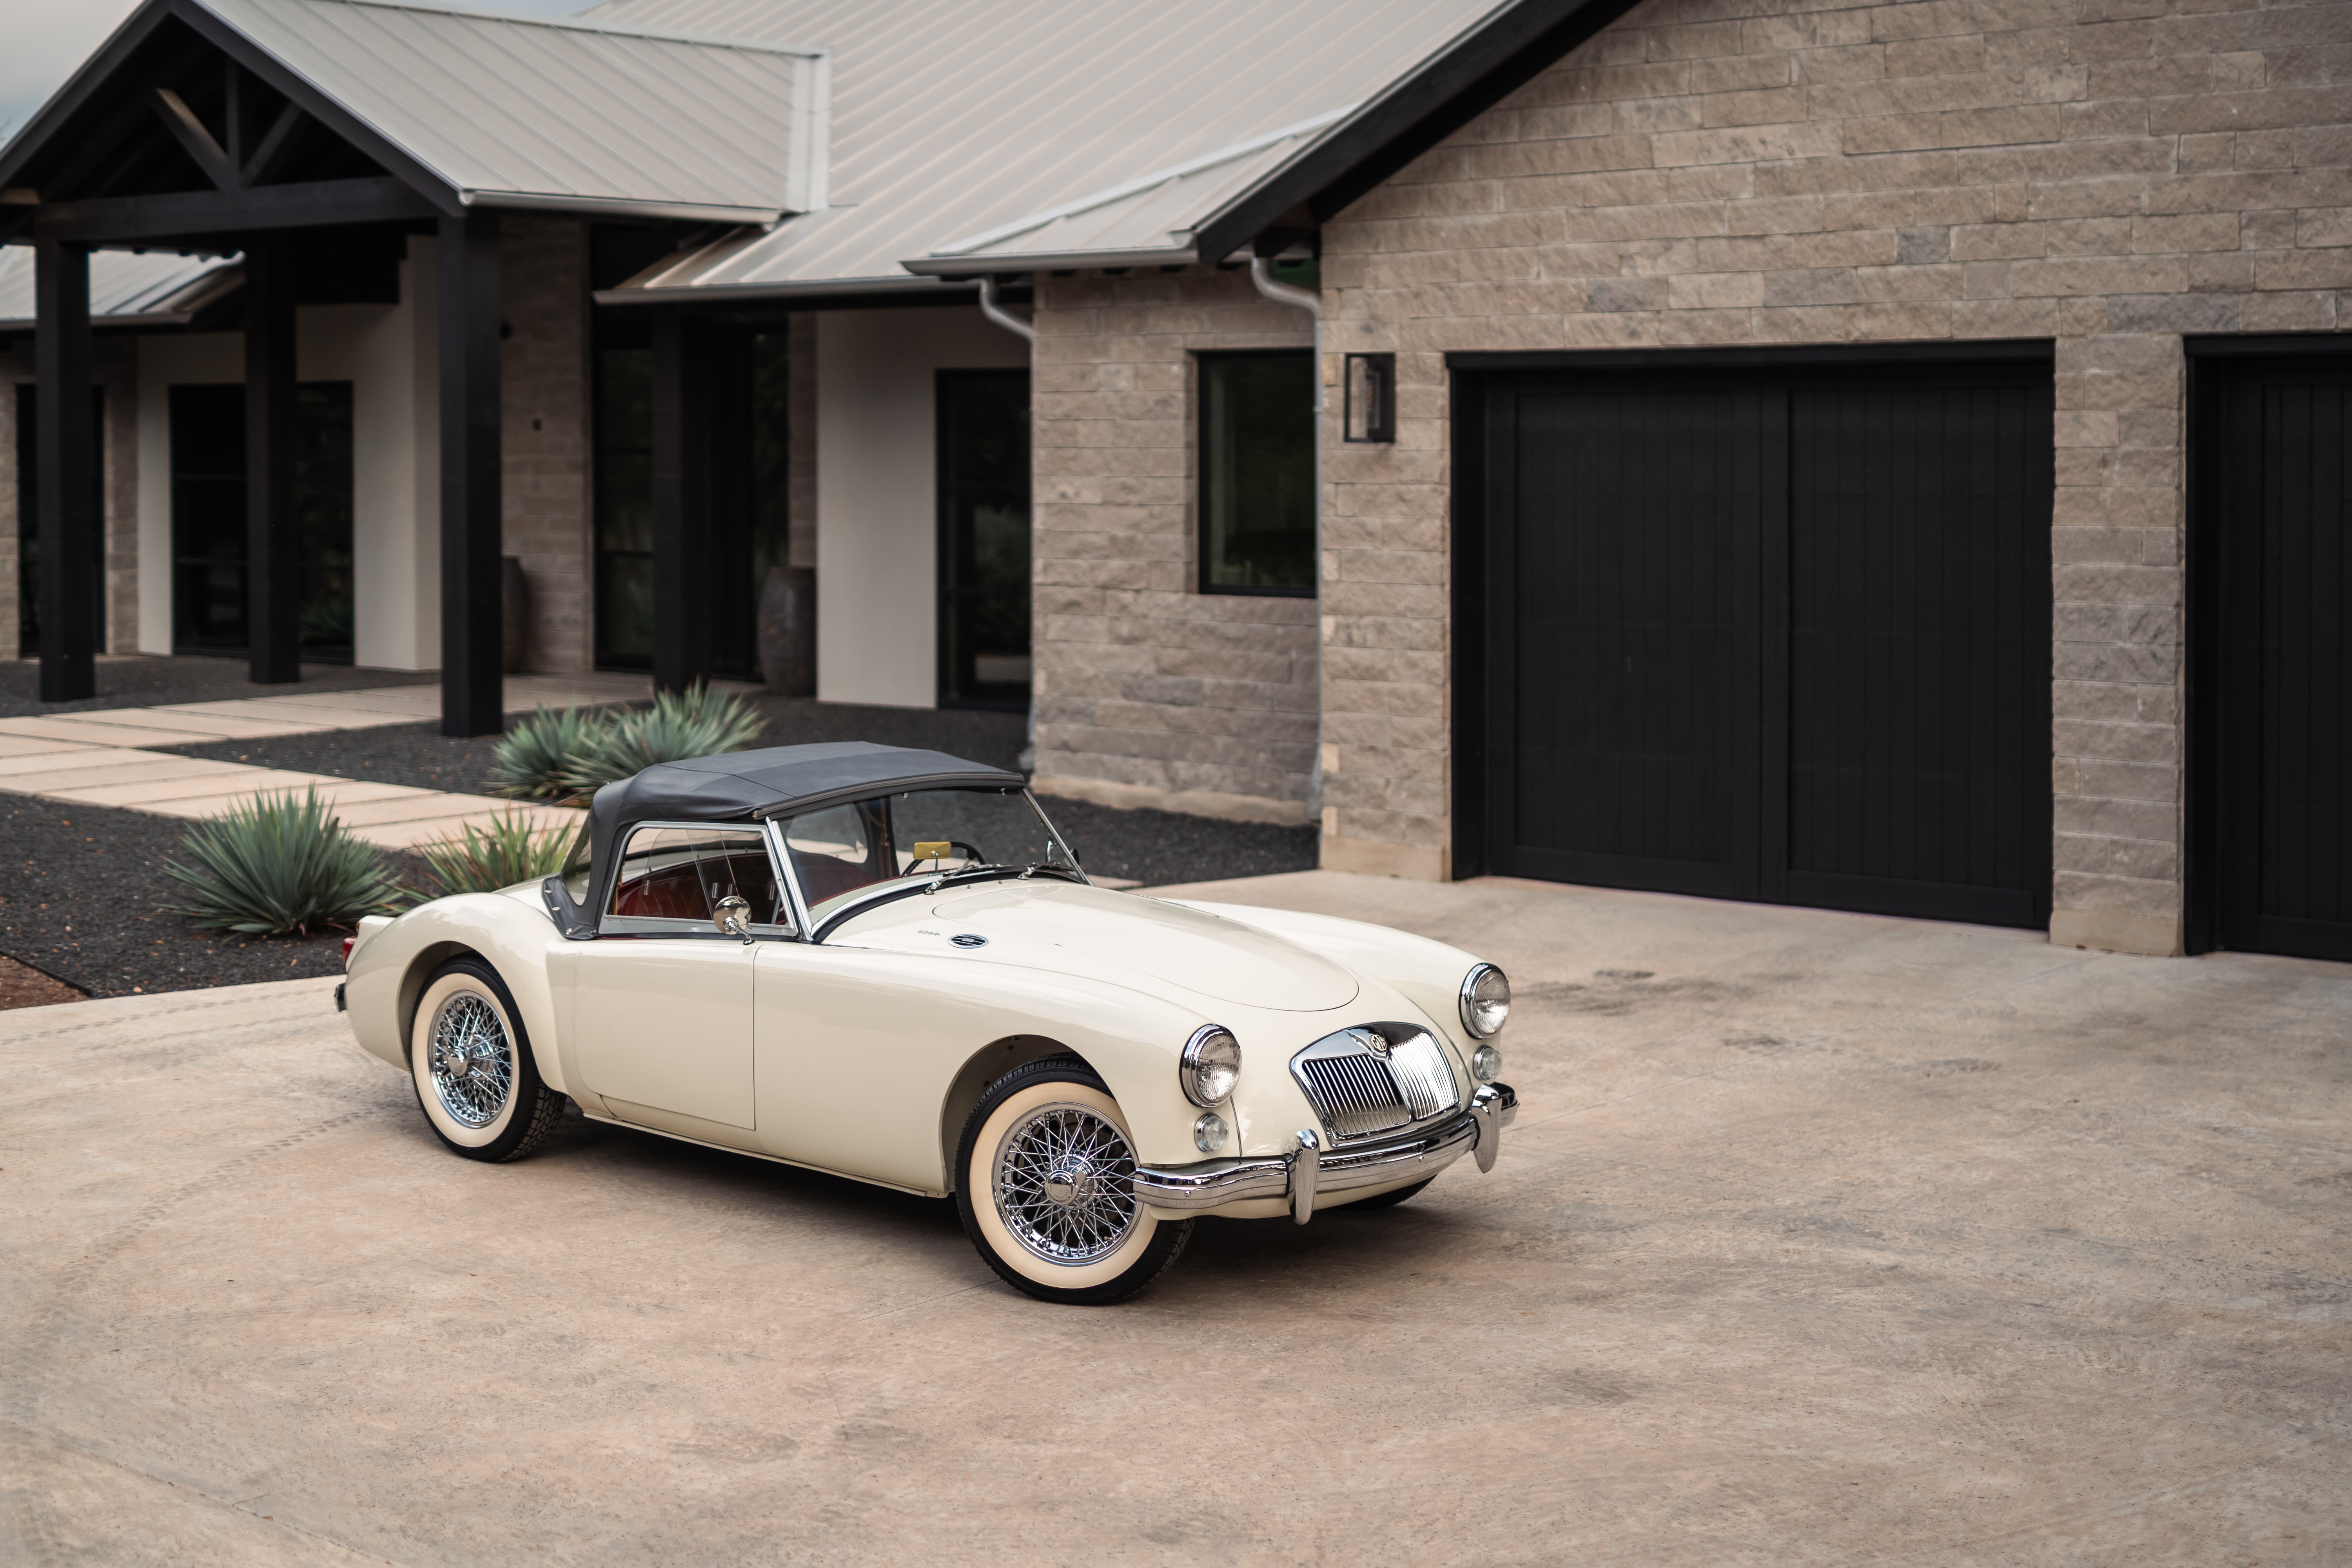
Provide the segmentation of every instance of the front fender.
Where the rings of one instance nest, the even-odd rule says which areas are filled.
[[[1461,1023],[1459,1003],[1461,983],[1479,959],[1469,952],[1419,935],[1363,921],[1300,911],[1188,900],[1169,900],[1257,928],[1332,958],[1363,977],[1379,979],[1404,996],[1464,1055],[1475,1048],[1477,1042],[1469,1038]]]
[[[430,973],[451,958],[470,952],[490,964],[514,999],[543,1082],[560,1093],[572,1092],[562,1070],[560,1044],[568,1018],[549,979],[549,953],[562,945],[562,936],[544,911],[501,894],[463,894],[423,903],[376,931],[354,950],[347,978],[348,1016],[355,1038],[365,1050],[404,1071],[408,1070],[408,1042],[414,1008]]]

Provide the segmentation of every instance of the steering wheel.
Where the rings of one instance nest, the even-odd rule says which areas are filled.
[[[910,858],[908,868],[900,875],[910,876],[920,874],[917,869],[928,862],[935,865],[938,860],[961,853],[967,861],[974,864],[984,863],[986,858],[976,847],[963,841],[950,839],[947,840],[921,840],[916,842],[921,847],[934,848],[944,842],[946,847],[944,851],[918,858]]]

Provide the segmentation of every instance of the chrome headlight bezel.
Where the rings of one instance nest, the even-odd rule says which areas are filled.
[[[1228,1028],[1212,1024],[1194,1030],[1180,1054],[1179,1073],[1180,1086],[1187,1100],[1206,1110],[1228,1100],[1238,1081],[1242,1060],[1240,1043]]]
[[[1458,1010],[1462,1024],[1472,1038],[1482,1041],[1497,1037],[1507,1023],[1511,1005],[1510,986],[1507,977],[1497,965],[1480,962],[1470,969],[1462,982],[1458,995]],[[1500,1003],[1501,1016],[1494,1020],[1491,1027],[1482,1027],[1478,1018],[1482,1000],[1477,996],[1478,987],[1490,977],[1499,983],[1501,990]],[[1492,1005],[1492,998],[1487,998],[1486,1005]]]

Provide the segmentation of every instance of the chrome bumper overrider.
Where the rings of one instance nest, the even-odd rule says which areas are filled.
[[[1163,1168],[1137,1167],[1132,1186],[1138,1201],[1155,1208],[1177,1212],[1200,1211],[1246,1199],[1289,1199],[1295,1222],[1307,1223],[1318,1197],[1378,1185],[1391,1185],[1435,1175],[1465,1152],[1475,1150],[1481,1171],[1491,1169],[1499,1146],[1501,1131],[1516,1120],[1517,1098],[1508,1084],[1480,1086],[1465,1115],[1420,1134],[1358,1148],[1329,1149],[1313,1130],[1303,1131],[1293,1152],[1285,1155],[1220,1159]]]

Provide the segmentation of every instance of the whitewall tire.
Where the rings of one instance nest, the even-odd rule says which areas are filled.
[[[414,1086],[428,1123],[446,1147],[469,1158],[495,1163],[520,1158],[536,1148],[559,1119],[564,1098],[544,1087],[511,997],[493,970],[479,959],[463,957],[442,966],[427,983],[412,1020],[409,1053]]]
[[[969,1117],[960,1146],[957,1194],[959,1213],[979,1253],[1006,1282],[1036,1299],[1067,1304],[1108,1304],[1135,1294],[1175,1260],[1189,1239],[1194,1222],[1160,1220],[1136,1201],[1131,1188],[1134,1157],[1126,1121],[1098,1077],[1077,1058],[1056,1058],[1017,1068],[992,1085]]]

